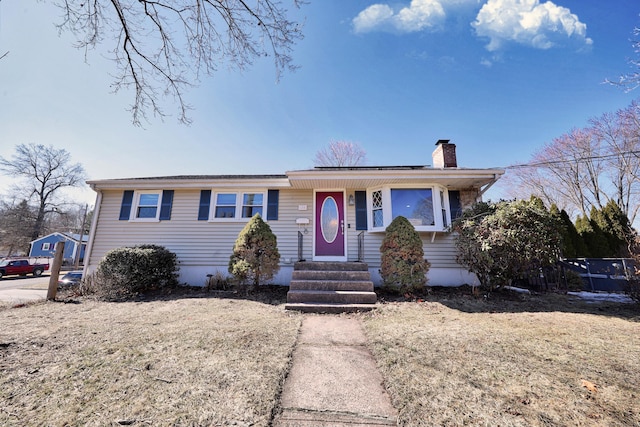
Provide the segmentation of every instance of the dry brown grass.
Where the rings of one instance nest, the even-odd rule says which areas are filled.
[[[394,405],[399,411],[400,425],[409,426],[640,426],[640,317],[627,312],[633,308],[622,308],[610,305],[604,307],[569,301],[563,296],[548,295],[545,303],[526,301],[487,302],[471,298],[464,300],[446,299],[441,302],[392,303],[364,317],[365,329]]]
[[[123,424],[130,425],[181,426],[204,425],[238,425],[267,426],[277,408],[279,396],[302,317],[284,311],[282,307],[249,301],[200,298],[163,301],[112,303],[86,301],[76,304],[44,303],[21,308],[0,310],[0,425],[103,426]]]

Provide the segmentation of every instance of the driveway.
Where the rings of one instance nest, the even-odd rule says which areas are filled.
[[[46,298],[47,291],[50,278],[50,274],[44,274],[40,277],[25,276],[27,277],[15,276],[3,277],[0,281],[0,301],[15,303],[20,303],[44,299]]]

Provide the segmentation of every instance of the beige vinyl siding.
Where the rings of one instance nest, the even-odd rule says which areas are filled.
[[[301,231],[303,238],[303,259],[311,260],[312,256],[313,230],[314,219],[313,210],[313,190],[280,190],[279,201],[279,215],[277,221],[267,221],[277,238],[278,248],[283,263],[285,259],[291,258],[294,262],[298,260],[298,232]],[[299,225],[295,223],[298,218],[305,218],[309,219],[309,225]],[[307,209],[303,211],[299,210],[300,205],[306,205]]]
[[[181,266],[224,266],[228,263],[236,238],[247,221],[197,221],[200,195],[200,189],[192,190],[175,190],[170,220],[157,222],[122,221],[118,220],[123,190],[104,191],[92,250],[89,260],[90,266],[96,266],[107,251],[119,247],[147,243],[159,244],[176,253]],[[278,248],[283,259],[290,258],[297,261],[298,245],[298,226],[295,220],[300,217],[309,217],[311,223],[305,239],[305,256],[311,258],[312,230],[312,191],[295,191],[281,190],[279,201],[279,217],[277,221],[268,221],[269,225],[278,238]],[[299,213],[298,208],[299,204],[307,204],[308,211]]]
[[[176,189],[174,195],[170,220],[155,222],[122,221],[118,219],[124,190],[103,190],[101,204],[96,221],[95,234],[88,260],[88,269],[95,269],[104,255],[111,249],[145,243],[162,245],[177,254],[180,267],[219,267],[225,271],[237,236],[247,221],[201,221],[197,219],[201,189]],[[313,190],[300,190],[280,189],[278,221],[267,221],[278,240],[278,248],[281,255],[281,265],[290,267],[298,258],[298,232],[302,232],[303,244],[303,259],[313,260],[313,241],[314,217]],[[455,261],[455,249],[453,237],[450,233],[437,233],[432,243],[433,233],[421,233],[426,257],[434,268],[461,268]],[[374,271],[380,267],[380,246],[385,233],[364,231],[364,260]],[[346,216],[347,255],[350,262],[358,259],[358,236],[362,231],[355,229],[355,206],[350,206],[347,201]],[[297,225],[296,220],[304,217],[310,221],[308,225]],[[347,200],[353,190],[344,193]],[[306,206],[306,210],[300,210],[299,206]]]
[[[420,233],[426,258],[431,264],[432,268],[459,268],[461,267],[455,260],[456,253],[453,236],[449,233],[437,233],[433,242],[431,241],[432,237],[432,233]],[[380,265],[380,248],[384,236],[384,232],[365,232],[364,237],[364,262],[368,263],[369,267],[378,268]],[[349,259],[357,260],[357,236],[354,236],[349,243]]]

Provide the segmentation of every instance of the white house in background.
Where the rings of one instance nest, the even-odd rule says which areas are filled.
[[[473,282],[476,278],[456,262],[454,240],[448,227],[463,209],[480,200],[483,194],[505,171],[500,169],[474,169],[457,167],[455,145],[440,139],[433,154],[433,166],[396,166],[318,167],[308,170],[291,171],[281,175],[228,175],[182,176],[95,180],[87,182],[98,195],[85,261],[85,274],[94,271],[102,258],[111,249],[145,243],[163,245],[178,256],[181,281],[196,286],[205,284],[207,274],[219,271],[225,274],[235,240],[247,221],[256,213],[260,213],[276,235],[281,259],[281,270],[273,282],[287,285],[291,279],[294,263],[300,260],[359,261],[367,263],[374,283],[380,283],[380,246],[387,226],[398,214],[407,217],[419,232],[423,241],[425,256],[432,265],[427,277],[430,285],[453,286]]]

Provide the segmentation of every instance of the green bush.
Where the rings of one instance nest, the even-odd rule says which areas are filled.
[[[109,251],[100,262],[94,276],[90,279],[92,283],[87,287],[103,299],[125,299],[147,291],[169,288],[178,284],[178,268],[176,255],[162,246],[145,244],[132,247],[122,247]]]
[[[263,221],[260,214],[255,214],[239,234],[234,246],[233,253],[230,258],[228,270],[238,283],[242,285],[250,284],[254,289],[261,284],[271,280],[279,270],[280,255],[277,248],[277,238],[272,232],[268,224]]]
[[[381,255],[381,266],[380,273],[386,290],[398,292],[403,294],[408,292],[412,293],[423,291],[427,282],[426,274],[430,267],[430,263],[424,259],[424,253],[422,241],[418,233],[410,222],[405,217],[397,216],[388,227],[380,249]]]
[[[533,197],[529,200],[505,201],[492,204],[480,202],[468,209],[451,225],[456,237],[457,262],[476,275],[483,289],[489,291],[505,286],[511,285],[513,281],[525,274],[555,265],[559,258],[563,225],[558,217],[549,212],[540,199]]]

